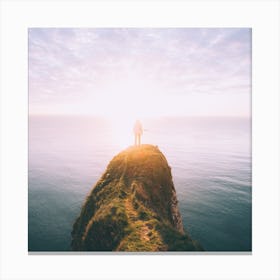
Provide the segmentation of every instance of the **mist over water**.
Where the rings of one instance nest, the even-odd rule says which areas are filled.
[[[251,120],[243,118],[162,118],[142,121],[144,128],[143,143],[158,145],[166,157],[171,168],[174,183],[185,229],[189,232],[192,238],[199,241],[206,251],[251,251],[251,209],[252,199],[251,176]],[[91,117],[63,116],[30,116],[29,121],[29,153],[28,228],[28,243],[29,251],[64,251],[71,250],[70,246],[72,225],[79,214],[82,204],[92,187],[101,176],[112,157],[126,147],[115,141],[118,128],[108,121]],[[128,142],[134,143],[131,126],[131,138]]]

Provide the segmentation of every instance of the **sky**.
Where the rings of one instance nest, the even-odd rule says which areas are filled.
[[[149,117],[174,116],[226,116],[249,117],[251,113],[251,28],[161,28],[157,29],[147,28],[76,28],[30,28],[29,35],[29,114],[90,115],[112,118],[129,118],[133,119]]]

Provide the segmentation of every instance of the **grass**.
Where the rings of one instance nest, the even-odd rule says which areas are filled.
[[[86,199],[80,214],[73,227],[72,236],[72,250],[107,251],[167,251],[165,250],[178,251],[202,250],[201,246],[190,238],[188,234],[180,232],[173,217],[175,211],[171,208],[178,207],[171,204],[171,198],[175,191],[172,179],[171,170],[164,156],[157,147],[150,145],[143,145],[139,147],[131,147],[114,157],[108,166],[105,172]]]

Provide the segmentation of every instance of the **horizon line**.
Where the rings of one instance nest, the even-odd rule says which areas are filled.
[[[243,118],[252,119],[252,115],[160,115],[158,116],[151,116],[140,118],[141,119],[149,119],[168,118]],[[90,117],[104,119],[111,119],[115,117],[109,116],[111,117],[107,117],[103,115],[93,114],[73,114],[67,113],[63,114],[55,113],[28,113],[28,117],[44,116],[49,117]],[[117,114],[116,117],[118,117]]]

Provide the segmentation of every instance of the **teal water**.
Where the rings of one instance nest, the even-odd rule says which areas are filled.
[[[143,120],[144,131],[143,142],[158,145],[160,149],[165,155],[172,169],[172,173],[185,229],[189,232],[192,238],[198,240],[207,251],[251,251],[252,245],[252,216],[251,153],[251,120],[243,118],[164,118],[151,120]],[[79,213],[85,197],[99,178],[114,155],[120,151],[120,146],[113,141],[116,129],[109,121],[88,117],[30,116],[29,121],[28,221],[28,245],[29,251],[70,251],[71,233],[72,225]]]

